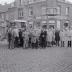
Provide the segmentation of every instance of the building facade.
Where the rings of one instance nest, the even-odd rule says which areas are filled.
[[[72,9],[72,4],[69,3],[64,0],[25,0],[27,1],[23,0],[16,0],[16,1],[18,8],[18,19],[20,19],[27,20],[29,24],[38,25],[36,26],[41,26],[45,24],[46,24],[49,29],[51,27],[61,29],[64,27],[65,23],[68,23],[68,26],[71,26],[72,20],[72,13],[71,15]]]
[[[41,26],[45,24],[46,24],[48,28],[52,27],[56,28],[61,29],[64,27],[64,23],[68,23],[68,26],[70,26],[72,21],[72,13],[71,15],[72,9],[72,4],[65,2],[65,0],[60,1],[62,0],[30,0],[28,4],[28,19],[30,23],[34,23],[36,25]]]
[[[8,9],[10,6],[10,4],[6,4],[4,5],[0,5],[0,37],[2,35],[3,37],[6,31],[6,25],[7,25],[6,21],[8,18]]]
[[[47,28],[53,27],[54,28],[63,29],[63,28],[66,22],[67,23],[68,23],[69,28],[72,24],[71,25],[72,21],[72,13],[71,15],[72,11],[72,4],[69,3],[64,0],[15,0],[15,2],[10,4],[10,6],[7,11],[3,12],[1,12],[1,16],[4,12],[6,15],[5,20],[10,20],[8,21],[12,20],[16,20],[14,19],[21,20],[26,20],[28,23],[29,24],[35,25],[39,27],[39,26],[46,25],[47,25]]]

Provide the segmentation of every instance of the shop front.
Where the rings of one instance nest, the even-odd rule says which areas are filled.
[[[67,17],[63,16],[49,16],[47,22],[48,20],[47,25],[48,23],[48,28],[54,27],[52,28],[60,30],[64,28],[62,27],[66,26],[63,24],[67,23],[69,27],[69,20],[68,22]]]
[[[48,22],[48,28],[54,28],[55,30],[56,26],[55,28],[56,24],[56,20],[52,19],[49,19]]]

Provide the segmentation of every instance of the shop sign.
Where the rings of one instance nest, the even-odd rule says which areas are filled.
[[[49,23],[55,23],[55,21],[54,20],[50,20]]]
[[[48,18],[52,18],[61,19],[67,19],[67,17],[65,16],[48,16]]]
[[[46,21],[42,21],[42,23],[48,23]]]

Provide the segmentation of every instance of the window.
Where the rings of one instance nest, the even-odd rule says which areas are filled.
[[[47,14],[57,14],[57,8],[48,8],[47,10]]]
[[[61,11],[59,10],[61,10],[59,5],[57,8],[57,13],[59,16]]]
[[[33,15],[33,11],[32,7],[30,8],[29,9],[29,16],[32,16]]]
[[[21,0],[20,1],[20,6],[21,4]]]
[[[46,13],[46,7],[42,7],[42,15],[45,15]]]
[[[53,14],[57,14],[57,8],[54,8],[53,10]]]
[[[23,0],[19,0],[19,4],[20,6],[24,4],[24,1]]]
[[[28,0],[24,0],[23,3],[25,5],[29,4],[28,3]]]
[[[69,7],[67,7],[66,10],[66,15],[69,15]]]
[[[18,11],[18,15],[19,19],[21,17],[23,17],[23,8],[19,8]]]
[[[53,9],[50,9],[50,13],[53,14]]]
[[[29,0],[29,4],[32,3],[34,3],[34,0]]]

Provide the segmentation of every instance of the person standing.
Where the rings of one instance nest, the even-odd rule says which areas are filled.
[[[71,48],[72,46],[72,26],[70,31],[71,35]]]
[[[29,36],[29,31],[26,29],[23,33],[24,43],[23,48],[28,48],[28,43],[29,39],[28,34]]]
[[[67,30],[68,38],[68,47],[71,47],[71,29],[69,28],[68,32]]]
[[[51,41],[52,47],[55,45],[55,31],[54,27],[51,28],[52,34],[52,43]]]
[[[44,26],[43,28],[40,35],[39,40],[40,38],[40,45],[42,48],[46,48],[47,44],[47,32]]]
[[[23,47],[24,42],[23,38],[23,34],[21,29],[19,29],[19,47]]]
[[[49,39],[48,33],[49,35],[49,30],[47,28],[46,32],[47,30],[47,48],[49,46],[49,42],[48,37]]]
[[[65,47],[68,47],[68,28],[65,28],[64,30],[65,34],[64,38],[65,40]]]
[[[14,48],[17,47],[19,47],[19,30],[16,28],[13,29],[14,41]]]
[[[8,35],[8,48],[11,49],[12,47],[11,46],[12,34],[12,29],[10,27],[7,33]]]
[[[34,28],[32,32],[32,36],[31,43],[32,49],[35,48],[36,43],[36,39],[35,30]]]
[[[28,43],[28,47],[31,48],[32,46],[32,38],[33,34],[32,36],[33,27],[32,24],[29,28],[29,34],[28,37],[29,37],[28,41],[29,39]]]
[[[49,29],[47,34],[48,46],[51,47],[52,45],[53,33],[51,29]]]
[[[39,27],[36,32],[37,38],[37,46],[40,47],[40,44],[39,46],[40,42],[39,39],[41,31],[41,27]]]
[[[61,47],[64,47],[65,45],[65,39],[64,38],[65,34],[64,30],[61,30],[60,33],[60,35]]]
[[[60,36],[60,34],[59,30],[56,30],[55,32],[55,36],[56,46],[60,47],[59,46]]]

